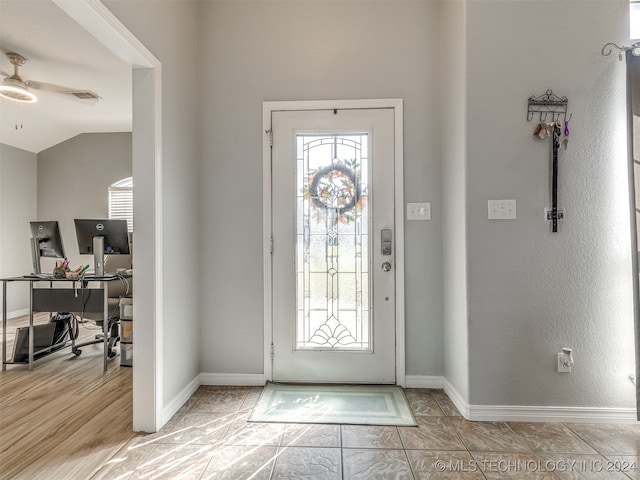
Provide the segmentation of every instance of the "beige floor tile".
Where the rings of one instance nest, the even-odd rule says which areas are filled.
[[[221,442],[228,430],[233,420],[233,415],[226,413],[208,413],[188,412],[178,420],[167,434],[157,439],[157,443],[210,444],[216,444]]]
[[[224,440],[226,445],[272,446],[279,446],[284,429],[284,424],[266,423],[248,423],[240,420],[232,423]]]
[[[188,399],[174,415],[174,417],[183,415],[184,414],[190,410],[195,404],[199,397],[195,394]]]
[[[436,389],[407,389],[406,394],[415,413],[418,427],[393,427],[305,424],[279,424],[247,422],[263,387],[234,387],[204,386],[199,388],[162,429],[154,434],[141,434],[99,469],[91,480],[210,480],[331,479],[426,479],[449,480],[514,479],[595,480],[640,479],[640,425],[535,423],[471,422],[464,419],[444,392]]]
[[[539,423],[517,422],[511,422],[508,424],[511,429],[525,440],[534,452],[543,453],[564,453],[595,454],[597,452],[572,432],[564,425],[560,423]]]
[[[244,399],[242,407],[244,408],[248,407],[253,408],[258,401],[262,393],[263,387],[251,387],[247,392],[245,399]]]
[[[433,394],[425,392],[407,391],[405,394],[412,410],[415,416],[443,416],[444,414],[438,403],[434,398]]]
[[[433,396],[437,402],[444,414],[447,416],[461,417],[461,414],[455,405],[450,399],[444,392],[433,393]]]
[[[345,449],[343,452],[343,480],[385,480],[389,479],[406,480],[413,480],[411,469],[405,452],[401,450],[381,450],[359,449]]]
[[[512,431],[506,423],[502,422],[474,422],[468,421],[463,418],[450,417],[452,424],[469,451],[516,452],[531,452],[532,450],[524,440],[524,439]]]
[[[398,427],[402,442],[405,449],[457,450],[466,450],[463,444],[460,440],[448,417],[416,417],[418,427]]]
[[[568,454],[541,454],[542,463],[541,468],[553,473],[554,477],[560,480],[628,480],[628,477],[618,469],[614,469],[614,462],[609,461],[603,456],[595,454],[590,455]]]
[[[199,480],[201,476],[208,464],[214,450],[214,447],[203,445],[164,445],[160,444],[155,447],[142,464],[138,466],[131,477],[131,480],[145,480],[151,478],[155,480]]]
[[[439,480],[484,480],[484,477],[470,453],[463,451],[441,451],[419,450],[407,450],[406,452],[416,480],[438,479]]]
[[[340,425],[334,425],[298,424],[285,424],[281,445],[286,446],[313,447],[341,447],[340,432]]]
[[[389,426],[374,426],[352,425],[341,425],[342,445],[345,448],[372,448],[395,449],[402,449],[403,447],[398,431],[397,427]]]
[[[213,454],[210,461],[203,474],[201,480],[267,480],[270,478],[273,466],[277,455],[278,447],[229,446],[225,446],[217,449]]]
[[[506,479],[529,480],[553,480],[554,476],[551,472],[541,468],[542,460],[538,455],[533,453],[479,452],[470,452],[478,467],[488,480]]]
[[[340,480],[342,471],[341,460],[341,452],[339,448],[317,448],[295,447],[281,447],[277,457],[272,477],[275,480],[288,479],[323,480]]]
[[[152,445],[144,445],[142,446],[135,446],[126,449],[115,456],[108,462],[104,466],[99,474],[93,477],[94,480],[125,480],[131,477],[138,466],[143,463],[155,447]]]
[[[626,425],[608,424],[565,424],[569,429],[575,433],[598,452],[602,454],[631,455],[636,455],[640,454],[640,430],[635,430]]]
[[[248,392],[246,389],[236,389],[234,390],[206,390],[202,392],[189,411],[193,412],[236,412],[241,408]]]

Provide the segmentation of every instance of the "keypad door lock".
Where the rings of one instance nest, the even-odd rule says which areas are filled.
[[[392,229],[382,229],[381,232],[381,255],[388,256],[392,255]]]

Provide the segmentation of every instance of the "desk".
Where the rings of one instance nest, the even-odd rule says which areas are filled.
[[[108,283],[114,281],[120,281],[121,276],[108,276],[102,277],[86,276],[82,279],[60,279],[49,277],[44,278],[36,276],[23,276],[3,279],[3,308],[2,371],[6,370],[6,364],[22,364],[27,363],[29,370],[33,370],[34,340],[34,333],[33,316],[34,312],[68,312],[103,313],[103,333],[104,337],[103,370],[107,371],[107,360],[109,335],[108,328],[109,319],[108,304]],[[19,362],[7,361],[6,345],[7,327],[7,285],[13,282],[29,282],[29,353],[27,362]],[[75,339],[72,338],[70,347],[75,347]],[[36,286],[43,283],[49,283],[46,287]],[[90,288],[88,284],[98,284]],[[60,288],[63,284],[67,284],[64,288]]]

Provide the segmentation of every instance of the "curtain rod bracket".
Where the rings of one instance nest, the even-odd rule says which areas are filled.
[[[630,46],[620,46],[612,42],[609,42],[602,47],[601,52],[602,56],[610,56],[612,53],[614,48],[618,50],[618,57],[619,61],[622,61],[626,52],[629,51],[635,56],[640,56],[640,41]]]

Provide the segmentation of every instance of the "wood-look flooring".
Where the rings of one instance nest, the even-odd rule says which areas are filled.
[[[0,372],[0,480],[54,480],[89,479],[107,461],[137,435],[132,432],[132,368],[119,366],[119,356],[109,362],[107,372],[103,371],[102,344],[83,347],[83,353],[76,358],[68,347],[34,362],[34,371],[29,371],[26,365],[8,365],[6,372]],[[8,356],[11,355],[15,327],[28,324],[28,318],[22,317],[8,321]],[[92,330],[80,325],[80,340],[91,339],[99,330],[89,321],[86,326],[93,326]]]

